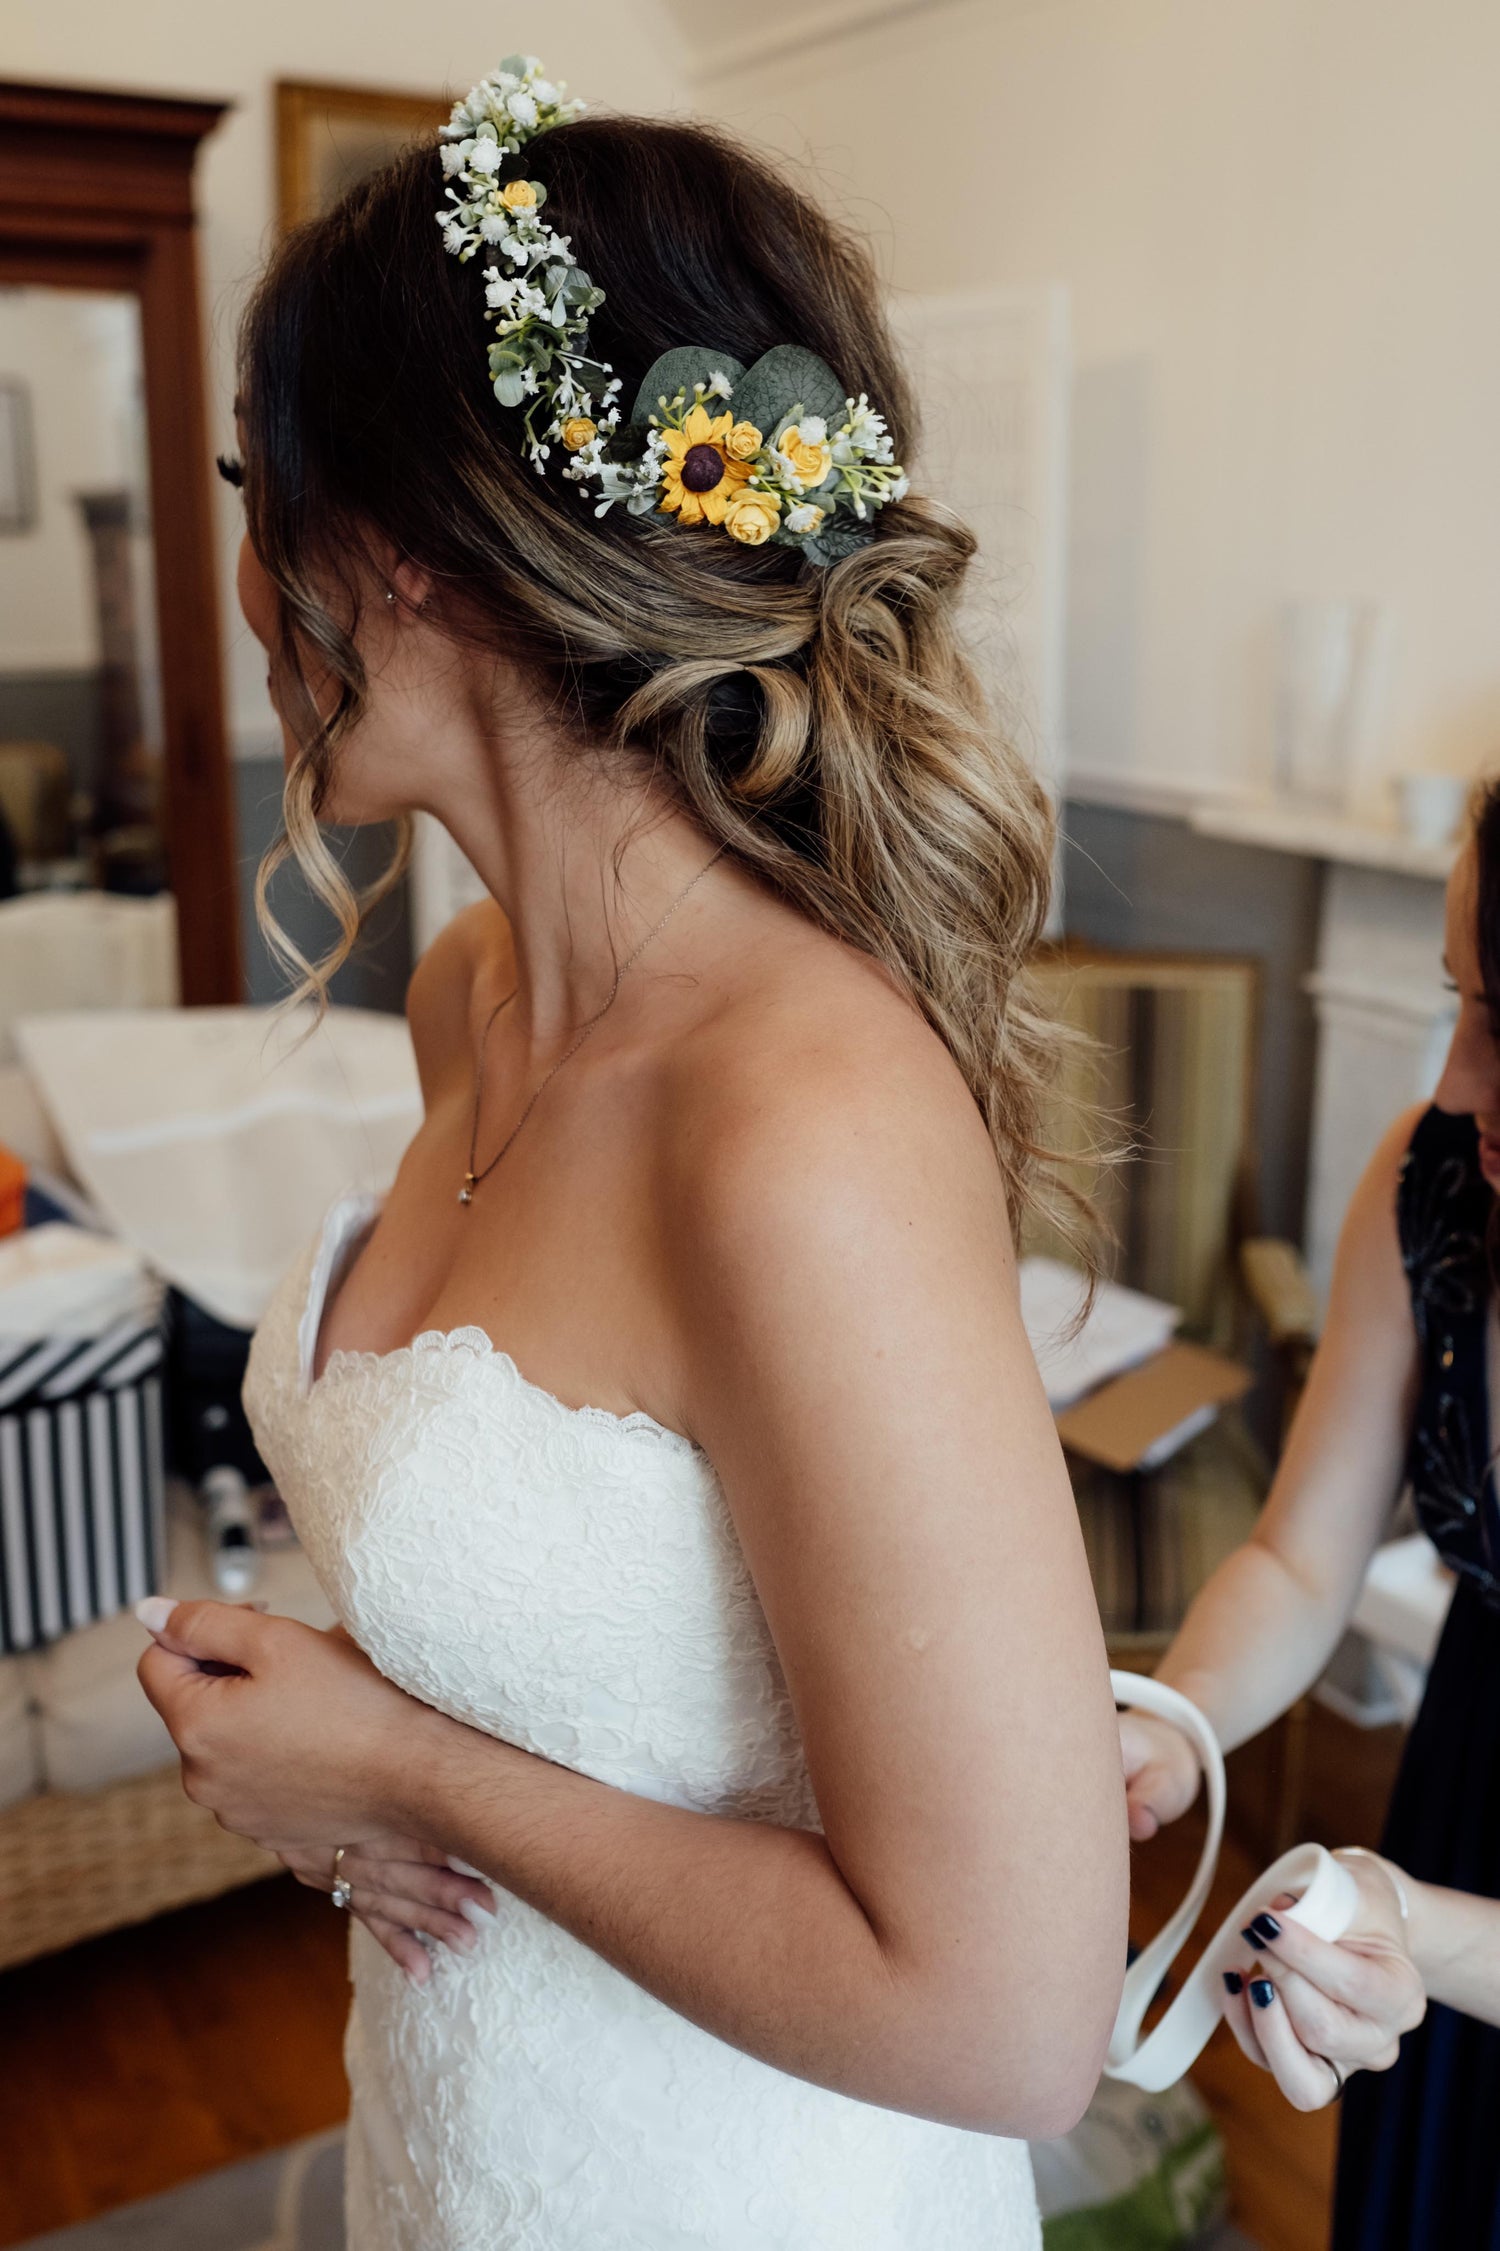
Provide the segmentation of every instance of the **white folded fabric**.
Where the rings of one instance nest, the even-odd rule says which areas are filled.
[[[82,1340],[97,1337],[120,1321],[135,1318],[144,1326],[155,1320],[161,1292],[141,1255],[127,1244],[58,1221],[0,1238],[0,1342],[14,1342],[69,1337]]]
[[[334,1007],[306,1039],[307,1024],[260,1008],[196,1008],[37,1015],[16,1027],[22,1060],[66,1152],[69,1167],[109,1227],[149,1258],[152,1268],[224,1323],[249,1329],[259,1320],[272,1291],[335,1199],[351,1187],[385,1190],[421,1117],[421,1099],[409,1033],[401,1017]]]
[[[1135,1290],[1106,1281],[1099,1283],[1086,1320],[1079,1324],[1088,1284],[1080,1271],[1047,1257],[1027,1256],[1020,1263],[1020,1296],[1023,1321],[1053,1411],[1058,1413],[1107,1380],[1152,1357],[1169,1343],[1182,1318],[1180,1309]]]

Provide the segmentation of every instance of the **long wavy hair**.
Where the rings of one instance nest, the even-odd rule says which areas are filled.
[[[576,490],[522,461],[517,415],[498,406],[487,381],[482,266],[445,255],[435,218],[443,184],[436,147],[415,147],[279,246],[248,308],[239,345],[248,535],[279,596],[278,684],[299,748],[285,786],[284,831],[263,863],[257,898],[268,937],[316,1000],[355,942],[363,910],[399,875],[405,846],[374,890],[356,899],[318,831],[342,741],[357,724],[368,692],[357,632],[372,580],[372,532],[432,575],[429,615],[457,640],[502,654],[539,684],[585,755],[638,757],[715,842],[821,927],[882,963],[951,1051],[987,1123],[1017,1226],[1038,1191],[1037,1111],[1060,1034],[1027,997],[1023,971],[1048,916],[1054,837],[1051,805],[1031,769],[994,725],[956,627],[957,600],[976,542],[963,523],[915,495],[882,511],[869,546],[821,570],[786,548],[749,546],[616,511],[598,520]],[[674,344],[707,343],[749,364],[778,342],[807,346],[886,415],[899,459],[911,460],[916,433],[911,392],[880,311],[881,293],[867,252],[765,163],[700,125],[590,116],[541,136],[505,169],[546,183],[548,216],[607,294],[590,339],[622,378],[627,403],[652,360]],[[328,957],[310,963],[274,924],[264,894],[273,870],[293,855],[340,927]]]

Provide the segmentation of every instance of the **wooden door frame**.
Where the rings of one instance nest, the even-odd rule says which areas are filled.
[[[226,733],[193,192],[196,152],[228,104],[0,81],[0,283],[129,292],[140,301],[162,711],[165,839],[169,879],[176,903],[181,997],[185,1004],[239,1003],[243,998],[234,817]]]

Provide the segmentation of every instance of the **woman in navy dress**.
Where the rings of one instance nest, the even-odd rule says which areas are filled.
[[[1345,2094],[1333,2234],[1334,2251],[1500,2251],[1500,1523],[1489,1400],[1500,1351],[1496,1314],[1500,1176],[1500,784],[1487,791],[1448,890],[1445,965],[1459,1004],[1453,1039],[1432,1107],[1399,1118],[1372,1158],[1344,1223],[1323,1339],[1261,1522],[1198,1596],[1160,1671],[1207,1712],[1226,1750],[1258,1732],[1317,1680],[1351,1617],[1368,1563],[1404,1487],[1455,1582],[1452,1604],[1400,1770],[1379,1854],[1344,1854],[1361,1892],[1360,1912],[1343,1942],[1329,1946],[1278,1915],[1275,1899],[1247,1927],[1245,1963],[1226,1978],[1225,2012],[1247,2054],[1274,2072],[1290,2100],[1310,2110]],[[1145,1838],[1191,1803],[1199,1777],[1185,1739],[1159,1721],[1122,1715],[1133,1836]]]

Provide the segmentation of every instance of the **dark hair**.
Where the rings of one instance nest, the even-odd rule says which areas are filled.
[[[1035,1116],[1055,1037],[1026,1004],[1018,977],[1046,919],[1052,855],[1051,808],[1032,772],[993,728],[956,628],[956,601],[975,542],[954,517],[913,497],[882,510],[870,545],[822,570],[788,547],[748,545],[617,510],[598,520],[575,487],[523,461],[517,413],[497,405],[487,376],[483,260],[448,256],[436,219],[443,183],[435,146],[414,149],[281,244],[249,307],[240,341],[248,533],[281,599],[280,675],[290,687],[301,754],[287,780],[286,827],[262,875],[292,852],[343,923],[343,944],[316,968],[288,952],[315,993],[354,940],[360,911],[316,833],[338,742],[359,715],[366,687],[356,636],[372,529],[433,575],[432,615],[447,632],[527,666],[601,755],[645,755],[705,830],[817,922],[883,962],[945,1040],[984,1112],[1018,1216],[1035,1159]],[[709,345],[749,365],[776,343],[807,346],[887,418],[899,460],[915,442],[910,391],[880,311],[880,289],[866,252],[762,160],[700,125],[589,117],[539,136],[503,172],[545,183],[548,217],[607,296],[591,323],[591,345],[620,375],[627,410],[650,363],[673,345]],[[305,687],[309,657],[339,685],[335,709],[321,720]]]

